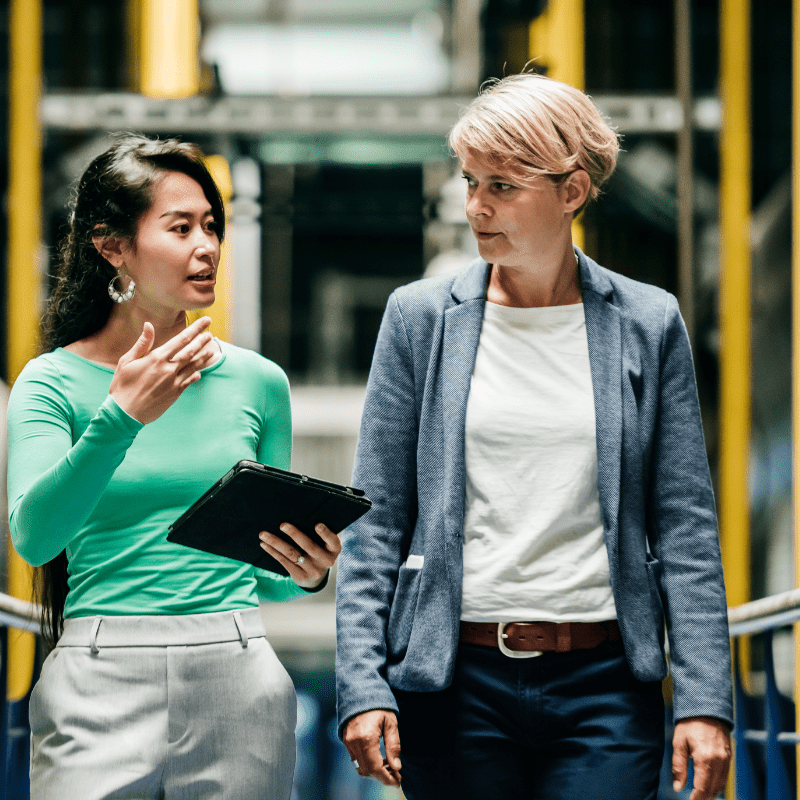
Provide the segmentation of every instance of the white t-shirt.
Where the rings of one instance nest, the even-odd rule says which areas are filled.
[[[467,407],[465,449],[467,473],[462,618],[469,621],[596,621],[616,618],[598,496],[595,412],[583,304],[536,308],[512,308],[487,302]]]

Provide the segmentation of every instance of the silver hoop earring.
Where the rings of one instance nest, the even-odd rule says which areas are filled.
[[[135,295],[135,282],[129,278],[129,283],[127,289],[123,291],[118,290],[115,286],[116,281],[119,280],[122,285],[122,277],[119,273],[108,283],[108,293],[112,300],[117,303],[121,303],[129,301]]]

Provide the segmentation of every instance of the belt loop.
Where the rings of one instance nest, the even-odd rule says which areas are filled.
[[[90,647],[92,654],[97,655],[99,652],[99,648],[97,644],[97,634],[103,618],[100,616],[96,616],[93,622],[90,635]]]
[[[556,652],[567,652],[571,650],[571,623],[567,622],[556,624]]]
[[[247,649],[249,642],[240,612],[234,610],[233,615],[234,622],[240,636],[242,647]]]

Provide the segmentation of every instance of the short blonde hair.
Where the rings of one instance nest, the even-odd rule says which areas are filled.
[[[619,136],[610,126],[587,95],[572,86],[534,73],[524,73],[485,83],[479,95],[466,109],[449,134],[448,144],[460,160],[470,156],[496,167],[525,184],[540,176],[546,176],[558,181],[576,169],[584,169],[591,178],[591,186],[587,201],[596,198],[602,186],[614,171],[619,150]]]

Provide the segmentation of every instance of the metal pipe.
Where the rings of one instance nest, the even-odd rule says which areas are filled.
[[[549,0],[546,10],[529,25],[529,59],[536,63],[537,68],[545,67],[547,76],[584,90],[585,86],[584,0]],[[578,220],[572,224],[572,238],[577,247],[584,248],[584,231],[582,222]]]
[[[751,197],[750,82],[750,0],[722,0],[720,25],[722,121],[720,139],[720,272],[719,285],[720,341],[720,446],[719,485],[722,552],[729,606],[737,606],[749,600],[751,588],[750,567],[751,559],[748,474],[751,404],[750,390],[751,330],[750,307],[751,278],[750,223]],[[749,675],[749,660],[742,653],[743,680]]]
[[[37,620],[41,613],[41,606],[4,593],[0,593],[0,611],[13,616],[19,617],[21,621]]]
[[[129,19],[138,22],[138,46],[134,43],[138,65],[138,90],[149,97],[171,99],[188,97],[199,93],[200,75],[198,50],[199,40],[199,15],[198,0],[129,0]]]
[[[755,619],[746,621],[738,622],[730,626],[730,634],[732,638],[736,638],[766,631],[785,626],[792,625],[800,619],[800,609],[795,608]]]
[[[205,158],[206,165],[220,191],[226,216],[226,237],[221,247],[220,260],[217,272],[214,303],[207,308],[187,313],[187,320],[189,324],[202,316],[207,315],[212,318],[211,332],[223,341],[232,342],[232,305],[233,301],[232,290],[233,285],[232,266],[230,256],[231,247],[230,243],[234,234],[230,211],[233,189],[230,168],[225,158],[220,155],[210,155]]]
[[[481,37],[482,31],[480,21],[482,1],[478,0],[453,0],[451,7],[451,36],[453,52],[450,89],[453,94],[474,94],[480,84],[481,66]]]
[[[41,91],[42,47],[42,0],[11,0],[9,12],[9,150],[7,298],[6,321],[8,382],[12,383],[27,362],[36,352],[40,311],[40,271],[38,260],[41,234],[41,129],[38,116]]]
[[[739,606],[728,608],[728,619],[730,624],[736,624],[769,616],[778,613],[794,609],[800,609],[800,589],[793,590],[748,602]]]
[[[728,616],[731,637],[737,637],[791,624],[800,619],[800,588],[757,600],[729,609]]]
[[[749,600],[751,589],[751,556],[748,473],[751,415],[750,379],[750,293],[751,271],[750,231],[751,189],[750,90],[750,0],[720,0],[720,89],[722,105],[720,140],[720,264],[719,287],[720,375],[719,425],[720,433],[719,480],[721,546],[729,606],[739,605]],[[735,642],[738,652],[737,664],[742,683],[747,688],[750,683],[751,650],[749,638],[739,638]],[[734,795],[736,767],[734,763],[726,795]]]
[[[42,0],[12,0],[9,9],[9,151],[7,301],[6,315],[7,333],[7,363],[9,383],[13,382],[29,359],[36,355],[40,310],[41,280],[38,260],[41,237],[41,129],[38,115],[42,78]],[[21,632],[9,639],[7,692],[8,700],[17,701],[26,695],[32,680],[36,641],[32,634]],[[27,599],[31,597],[32,575],[30,568],[8,544],[7,592],[19,598]]]
[[[693,112],[691,14],[690,0],[675,0],[674,8],[675,24],[675,57],[676,89],[682,112],[681,127],[677,134],[678,268],[678,292],[681,311],[691,342],[694,343],[695,325],[694,288],[694,193],[693,170],[693,131],[694,127]]]
[[[800,157],[798,149],[800,145],[800,0],[793,0],[792,9],[792,221],[792,313],[793,321],[792,342],[793,462],[794,466],[793,483],[795,572],[795,584],[800,586]],[[796,709],[800,709],[800,624],[796,624],[794,630],[795,652],[795,685],[794,700]],[[800,800],[800,745],[796,749],[796,760],[798,795]],[[796,713],[796,732],[800,734],[800,713]]]

